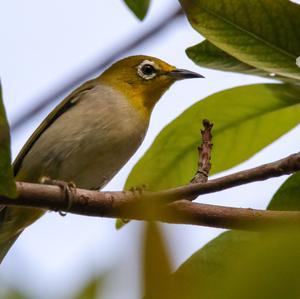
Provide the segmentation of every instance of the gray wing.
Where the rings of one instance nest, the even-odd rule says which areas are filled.
[[[82,85],[74,91],[57,106],[44,120],[34,132],[25,144],[16,158],[13,164],[14,176],[16,176],[19,170],[23,160],[26,155],[35,143],[39,138],[55,120],[59,117],[79,101],[81,96],[84,92],[93,89],[96,84],[95,80],[90,80]],[[1,212],[1,207],[0,210]]]

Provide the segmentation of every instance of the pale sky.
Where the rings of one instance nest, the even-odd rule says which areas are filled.
[[[176,8],[173,0],[157,1],[153,0],[149,15],[142,24],[136,19],[120,0],[103,1],[99,0],[57,0],[47,1],[29,0],[25,1],[11,0],[2,3],[0,13],[1,54],[0,59],[1,78],[4,96],[4,101],[10,122],[29,107],[39,98],[63,79],[91,63],[95,57],[100,57],[137,32],[146,29],[148,25],[170,12],[170,7]],[[83,281],[98,273],[114,270],[109,276],[105,292],[107,299],[126,299],[139,298],[139,251],[141,231],[141,226],[138,222],[131,223],[119,232],[114,229],[114,220],[70,215],[62,217],[55,213],[48,213],[23,233],[1,266],[0,275],[1,282],[17,286],[36,299],[58,298],[58,294],[70,295],[83,284]],[[204,81],[190,80],[179,82],[168,91],[155,108],[147,136],[143,144],[136,154],[108,185],[105,190],[121,190],[131,168],[150,145],[157,134],[163,127],[193,103],[215,92],[235,86],[272,81],[256,77],[221,72],[200,68],[187,58],[184,51],[187,47],[197,43],[203,39],[185,20],[181,20],[155,39],[137,48],[129,54],[146,54],[159,57],[180,68],[185,68],[199,72],[207,77]],[[201,202],[205,202],[238,207],[264,208],[276,190],[286,178],[282,177],[268,181],[251,184],[222,192],[201,197]],[[174,269],[205,243],[220,233],[219,229],[178,225],[163,225],[172,254]],[[299,126],[244,163],[225,173],[244,169],[281,158],[300,149]],[[58,100],[12,135],[12,150],[14,157],[28,137],[44,117],[62,99]]]

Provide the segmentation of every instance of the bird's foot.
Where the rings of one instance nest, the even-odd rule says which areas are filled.
[[[139,186],[135,186],[130,188],[129,191],[132,192],[135,197],[140,196],[146,191],[147,187],[147,186],[143,184],[144,185]],[[118,219],[116,223],[116,227],[117,229],[121,228],[121,227],[131,221],[129,219],[125,219],[121,218],[123,219]]]
[[[46,176],[42,177],[41,176],[40,183],[44,184],[53,185],[60,187],[64,195],[67,202],[67,211],[69,211],[72,205],[72,203],[76,194],[76,186],[74,182],[67,182],[59,180],[54,180],[48,177],[44,177]],[[66,216],[67,214],[66,212],[60,211],[56,211],[62,216]]]
[[[143,184],[144,185],[139,186],[135,186],[130,188],[130,189],[128,190],[132,192],[134,196],[140,196],[146,191],[147,187],[147,186]]]

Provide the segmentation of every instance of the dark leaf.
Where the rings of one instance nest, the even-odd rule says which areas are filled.
[[[13,173],[11,165],[10,142],[10,135],[8,123],[6,117],[4,106],[2,101],[2,97],[1,86],[0,87],[0,194],[9,197],[16,197],[16,188],[15,183],[13,177]]]
[[[300,68],[296,66],[296,59],[299,55],[300,51],[300,31],[296,29],[300,27],[300,6],[287,0],[241,0],[237,1],[233,0],[179,0],[192,26],[203,35],[206,39],[219,48],[237,59],[247,64],[270,74],[276,74],[281,76],[299,80],[300,78]]]
[[[262,70],[256,68],[252,66],[240,61],[234,57],[223,51],[215,46],[207,40],[204,41],[194,46],[187,48],[186,52],[189,58],[195,62],[199,66],[218,70],[230,72],[235,72],[245,74],[261,76],[269,79],[273,79],[280,80],[287,83],[296,84],[300,84],[298,80],[288,78],[280,76],[274,74],[270,74]]]
[[[124,0],[124,1],[127,5],[137,17],[141,20],[143,20],[145,17],[149,8],[150,0]]]

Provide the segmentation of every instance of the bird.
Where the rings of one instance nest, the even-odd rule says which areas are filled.
[[[200,74],[184,69],[179,69],[157,58],[143,55],[138,55],[125,58],[116,62],[97,77],[84,83],[68,95],[42,122],[24,145],[13,164],[15,179],[22,182],[39,183],[44,177],[54,181],[73,182],[78,188],[97,190],[103,188],[131,157],[142,143],[148,129],[151,113],[155,105],[170,86],[176,81],[191,78],[204,78]],[[0,206],[0,263],[21,233],[46,212],[45,210],[19,207],[10,207]]]

